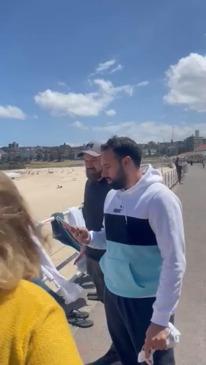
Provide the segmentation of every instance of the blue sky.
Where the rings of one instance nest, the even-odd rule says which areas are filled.
[[[181,139],[193,133],[194,129],[199,128],[202,135],[206,134],[206,0],[155,0],[133,0],[129,1],[121,0],[88,1],[78,0],[36,0],[15,2],[10,0],[2,0],[0,5],[0,146],[16,140],[20,145],[58,145],[65,142],[74,145],[94,140],[104,141],[113,134],[128,135],[140,142],[152,140],[165,141],[171,139],[173,129],[174,139]]]

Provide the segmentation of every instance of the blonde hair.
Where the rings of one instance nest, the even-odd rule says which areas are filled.
[[[15,185],[4,173],[0,172],[0,290],[10,290],[15,288],[21,279],[31,279],[34,277],[38,276],[40,267],[38,249],[32,238],[32,235],[36,236],[41,239],[40,235],[35,226],[30,215],[27,210],[23,199]]]

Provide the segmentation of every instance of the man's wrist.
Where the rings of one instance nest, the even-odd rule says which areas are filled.
[[[163,313],[156,310],[154,310],[151,320],[152,323],[165,327],[167,327],[168,326],[171,315],[170,313]]]
[[[153,328],[161,331],[162,330],[163,330],[167,328],[168,327],[164,325],[160,325],[156,323],[152,322],[150,324]]]

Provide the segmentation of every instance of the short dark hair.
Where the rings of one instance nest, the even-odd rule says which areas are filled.
[[[133,140],[127,137],[123,137],[113,136],[113,137],[109,139],[106,143],[101,146],[101,150],[104,151],[109,150],[111,149],[116,156],[120,159],[125,158],[123,157],[129,156],[133,161],[136,167],[140,168],[142,156],[142,152],[140,148],[137,143]]]

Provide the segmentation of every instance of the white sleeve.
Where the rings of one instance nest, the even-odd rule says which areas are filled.
[[[163,262],[160,277],[160,279],[155,301],[153,305],[153,314],[151,320],[153,323],[164,326],[167,326],[171,315],[174,313],[179,301],[186,264],[185,255],[185,242],[183,220],[181,203],[175,194],[170,191],[165,190],[160,192],[153,197],[149,210],[149,220],[152,230],[154,231]]]
[[[105,229],[103,228],[102,227],[101,231],[89,231],[91,240],[88,246],[92,248],[104,250],[106,249],[106,240]]]

